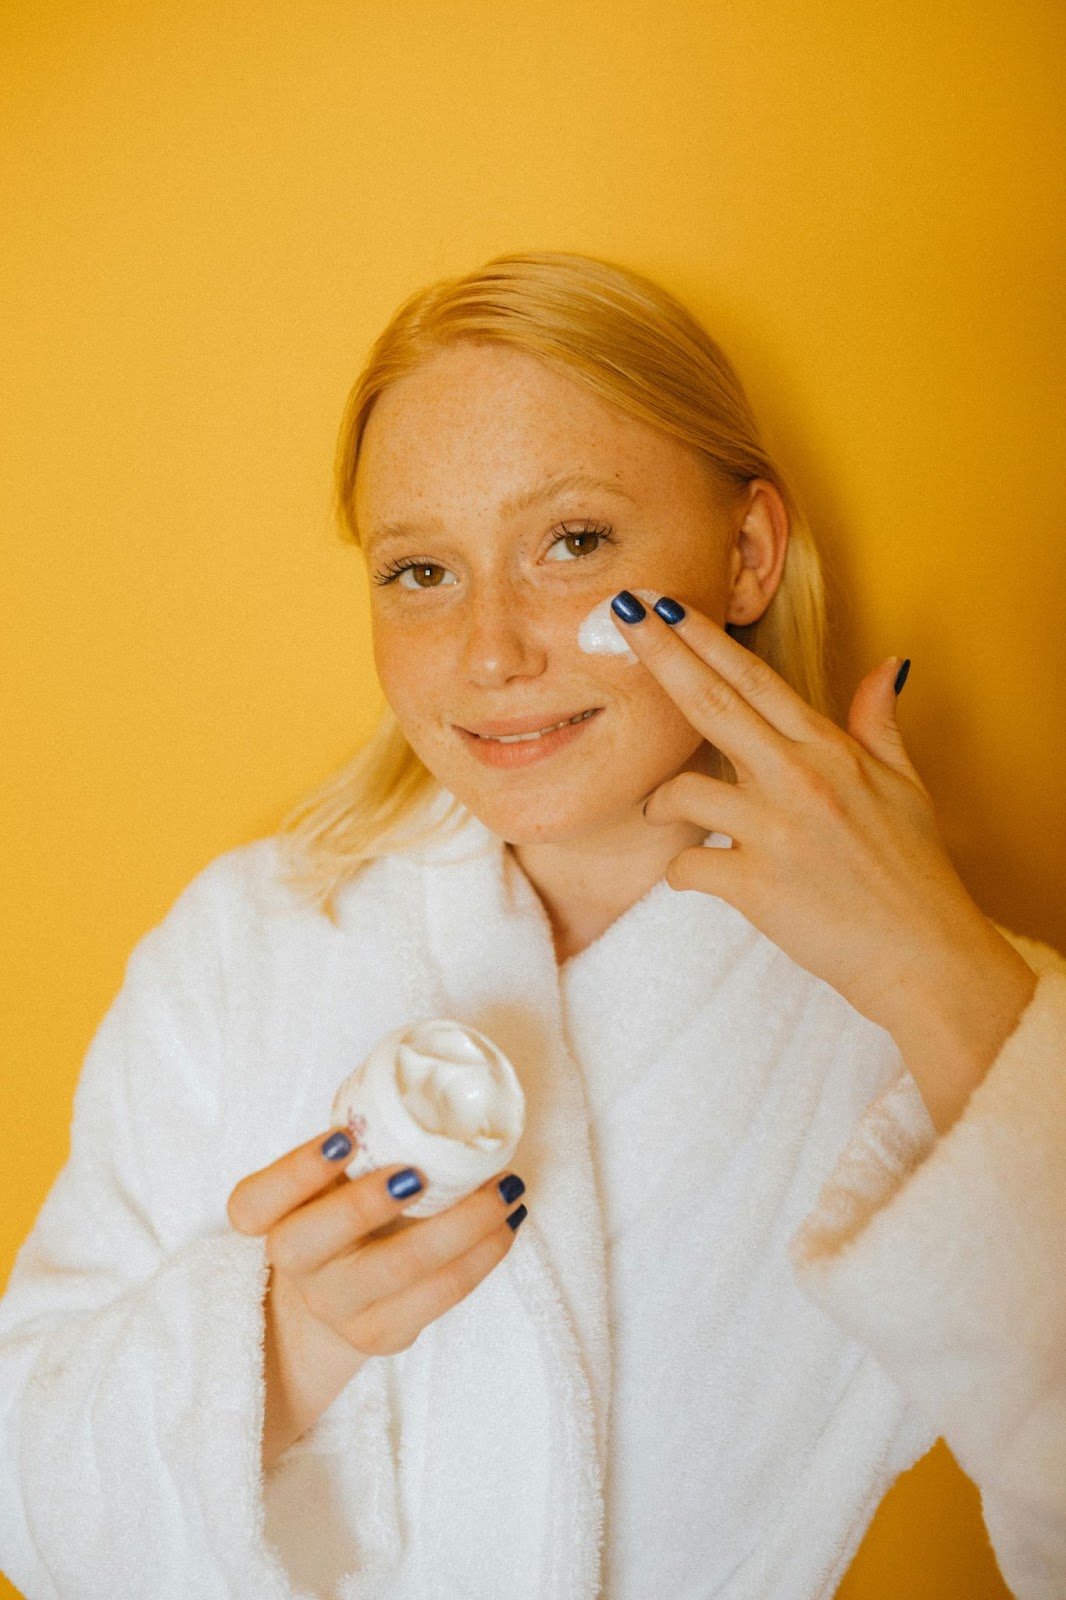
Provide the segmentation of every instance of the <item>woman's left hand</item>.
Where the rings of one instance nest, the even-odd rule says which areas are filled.
[[[644,812],[650,825],[682,820],[731,836],[733,848],[692,847],[673,857],[664,876],[670,887],[712,893],[734,906],[798,964],[830,984],[859,1011],[898,1036],[918,1005],[933,1004],[937,985],[1011,978],[1012,1005],[1036,983],[1029,968],[973,902],[947,854],[928,790],[908,757],[895,717],[898,658],[892,657],[865,675],[853,698],[845,731],[807,704],[778,674],[699,611],[687,605],[685,618],[671,627],[652,610],[637,624],[614,622],[632,649],[700,735],[726,755],[736,772],[736,785],[695,772],[681,772],[651,793]]]

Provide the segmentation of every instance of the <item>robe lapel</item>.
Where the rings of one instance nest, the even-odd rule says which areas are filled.
[[[526,1128],[511,1165],[526,1180],[529,1215],[508,1256],[471,1297],[434,1325],[436,1358],[455,1371],[463,1359],[476,1366],[475,1301],[484,1320],[492,1307],[507,1316],[503,1297],[509,1283],[536,1329],[549,1402],[551,1442],[545,1495],[544,1594],[567,1600],[598,1594],[609,1398],[611,1388],[604,1229],[588,1131],[588,1112],[581,1076],[565,1041],[556,959],[548,919],[531,885],[498,838],[471,816],[458,836],[394,860],[397,891],[390,910],[412,1017],[445,1016],[475,1026],[497,1042],[513,1063],[527,1098]],[[437,1484],[434,1521],[440,1539],[448,1538],[445,1490]]]

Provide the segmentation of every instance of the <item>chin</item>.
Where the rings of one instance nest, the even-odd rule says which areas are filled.
[[[560,844],[576,840],[602,829],[639,819],[642,797],[636,797],[620,811],[617,801],[608,812],[592,798],[553,796],[548,800],[491,798],[481,793],[461,793],[453,789],[466,808],[492,833],[510,845]]]

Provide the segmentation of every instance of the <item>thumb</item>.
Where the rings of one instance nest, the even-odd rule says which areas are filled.
[[[907,754],[896,718],[898,693],[896,683],[901,691],[911,664],[894,655],[869,672],[861,681],[853,698],[847,721],[847,732],[871,754],[899,772],[922,784]]]

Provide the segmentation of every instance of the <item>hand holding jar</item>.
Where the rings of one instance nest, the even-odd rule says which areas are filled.
[[[382,1040],[336,1094],[333,1133],[320,1135],[239,1182],[229,1197],[228,1216],[237,1232],[265,1235],[270,1272],[265,1299],[265,1407],[262,1452],[265,1469],[317,1420],[370,1356],[396,1353],[412,1344],[424,1327],[467,1296],[507,1254],[527,1207],[511,1209],[525,1187],[518,1175],[504,1171],[522,1132],[524,1097],[509,1062],[484,1035],[444,1019],[399,1029]],[[409,1164],[425,1159],[430,1171]]]

